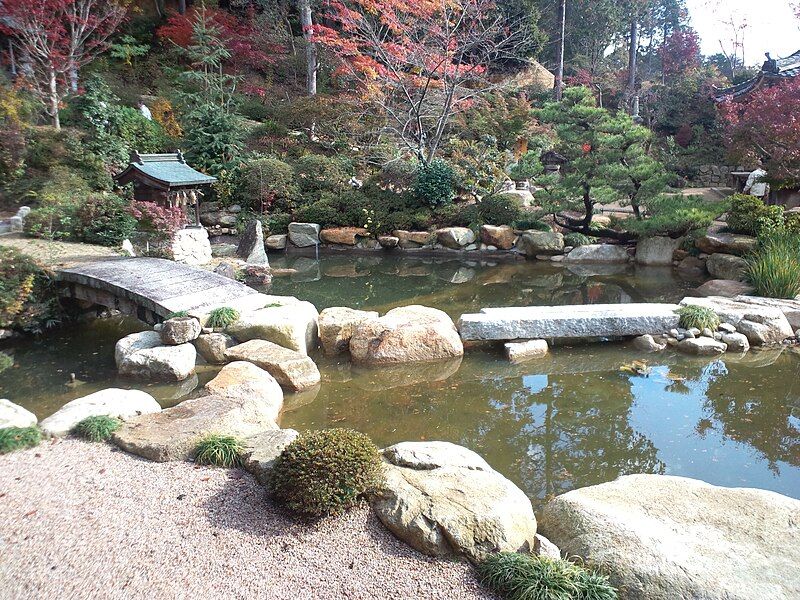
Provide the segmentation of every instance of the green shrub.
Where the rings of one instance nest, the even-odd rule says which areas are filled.
[[[593,244],[597,242],[597,238],[585,235],[581,233],[576,232],[572,232],[564,235],[564,244],[567,246],[579,247],[580,246]]]
[[[521,218],[511,223],[513,228],[519,230],[531,230],[548,232],[552,231],[551,226],[547,223],[538,219],[530,217],[532,218]]]
[[[69,202],[62,202],[57,198],[50,199],[46,198],[39,207],[33,209],[25,219],[24,228],[25,233],[33,237],[37,237],[49,240],[68,240],[75,239],[78,220],[77,214],[80,207],[75,203]]]
[[[291,215],[284,213],[272,213],[267,216],[265,220],[265,224],[269,235],[280,234],[286,234],[288,231],[288,226],[292,221]]]
[[[320,200],[299,209],[295,213],[295,220],[299,222],[317,223],[323,226],[339,226],[340,214],[340,210],[329,201],[325,200]]]
[[[785,212],[784,215],[784,229],[786,233],[791,234],[800,234],[800,212]]]
[[[783,228],[783,207],[779,206],[766,205],[759,197],[743,194],[736,194],[730,197],[730,207],[727,219],[727,226],[731,231],[748,235],[757,236],[764,230],[768,231]]]
[[[774,298],[782,298],[791,299],[800,294],[800,234],[779,233],[770,235],[761,239],[755,252],[747,258],[747,278],[753,286],[756,295]]]
[[[0,454],[5,454],[13,451],[37,446],[41,441],[41,431],[35,426],[22,428],[14,427],[0,429]]]
[[[358,498],[378,484],[382,475],[382,467],[378,449],[365,434],[344,428],[303,433],[286,447],[275,463],[271,476],[271,484],[275,498],[293,511],[310,516],[320,516],[340,513],[356,503]]]
[[[494,225],[507,225],[515,222],[523,217],[523,211],[519,203],[515,197],[505,194],[500,194],[483,198],[479,203],[481,219],[483,223]]]
[[[180,310],[182,311],[177,311],[169,313],[165,318],[165,320],[170,320],[168,319],[183,317],[187,317],[189,316],[188,311],[184,310]]]
[[[718,202],[705,200],[699,196],[663,195],[648,201],[647,208],[648,216],[642,220],[632,218],[621,220],[620,224],[626,231],[636,234],[641,237],[646,237],[662,235],[673,237],[678,237],[696,229],[707,228],[717,218],[728,209],[728,202]]]
[[[207,321],[207,326],[213,328],[226,328],[238,320],[240,315],[238,311],[229,307],[222,307],[211,310],[209,313]]]
[[[242,205],[250,208],[257,212],[278,209],[282,211],[289,211],[293,209],[298,198],[300,191],[296,182],[293,168],[287,163],[276,158],[266,157],[249,161],[239,168],[236,186],[236,196]]]
[[[415,194],[419,201],[430,207],[434,207],[451,202],[454,194],[455,173],[450,165],[442,160],[435,160],[428,164],[419,165],[415,185]]]
[[[38,333],[45,329],[53,327],[61,322],[62,312],[52,277],[31,258],[11,248],[0,246],[0,328],[10,327],[33,333]]]
[[[128,201],[116,194],[105,193],[92,195],[77,210],[77,229],[79,237],[85,242],[107,246],[116,246],[133,233],[137,225],[136,219],[130,214]]]
[[[350,169],[341,159],[318,155],[307,155],[296,160],[294,168],[297,182],[301,192],[307,200],[312,201],[320,199],[322,192],[339,192],[345,189],[350,176]]]
[[[507,600],[616,600],[617,592],[610,584],[607,577],[599,573],[568,561],[528,554],[504,552],[491,555],[478,565],[479,577],[484,585]]]
[[[199,464],[223,467],[237,467],[241,465],[241,454],[243,450],[243,446],[235,437],[223,435],[212,434],[207,436],[200,440],[195,449],[195,462]]]
[[[108,440],[112,435],[122,424],[121,420],[107,415],[90,416],[82,420],[73,427],[72,432],[76,435],[92,442],[99,442]]]
[[[438,227],[471,227],[481,223],[480,207],[476,204],[448,204],[437,207],[433,210],[432,217],[434,224]]]
[[[720,326],[720,318],[712,309],[705,307],[693,305],[689,305],[680,308],[676,311],[680,318],[679,323],[682,328],[687,329],[696,328],[701,330],[708,328],[714,331]]]

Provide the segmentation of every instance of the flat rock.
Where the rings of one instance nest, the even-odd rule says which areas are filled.
[[[304,247],[315,246],[319,244],[320,225],[313,223],[290,223],[288,227],[288,238],[291,243],[298,247]]]
[[[141,415],[155,414],[161,412],[161,407],[151,395],[139,390],[127,390],[115,388],[108,388],[68,402],[52,415],[43,420],[39,425],[45,434],[53,436],[60,436],[67,435],[77,423],[90,416],[109,416],[125,420]]]
[[[705,261],[695,256],[687,256],[681,259],[677,267],[678,270],[683,273],[690,276],[699,276],[705,274],[706,271],[705,266]]]
[[[464,227],[448,227],[437,230],[436,233],[438,243],[447,248],[459,250],[464,248],[474,243],[477,239],[475,234],[471,229]]]
[[[528,307],[485,308],[479,314],[466,314],[461,316],[458,326],[462,340],[500,340],[568,338],[627,337],[664,332],[678,326],[679,318],[675,312],[679,307],[673,304],[643,303],[609,304]]]
[[[516,243],[516,247],[519,252],[528,256],[544,255],[548,256],[561,253],[564,249],[564,237],[561,233],[530,230],[522,233]]]
[[[668,266],[672,265],[674,251],[678,249],[683,241],[683,238],[674,239],[663,236],[654,236],[639,240],[636,247],[635,260],[638,264],[652,266]]]
[[[695,305],[702,306],[712,309],[719,316],[721,321],[734,325],[738,331],[746,335],[751,345],[758,345],[779,343],[786,339],[794,337],[794,333],[788,320],[781,309],[774,306],[760,305],[738,300],[738,297],[733,299],[712,296],[704,298],[686,298],[681,301],[681,305]]]
[[[548,345],[546,340],[539,339],[537,340],[529,340],[521,342],[508,342],[504,344],[505,354],[509,361],[514,362],[520,362],[534,358],[539,358],[546,355],[548,351]]]
[[[270,373],[281,386],[293,391],[298,391],[314,387],[321,379],[320,373],[315,363],[306,355],[265,340],[252,340],[229,348],[226,352],[226,357],[230,360],[250,362]]]
[[[279,429],[272,417],[274,410],[272,406],[259,400],[229,396],[207,395],[189,399],[173,407],[156,414],[146,415],[132,419],[115,432],[112,439],[122,449],[151,460],[161,462],[193,459],[198,442],[204,437],[212,434],[233,436],[241,439],[269,429]]]
[[[387,249],[396,248],[399,244],[400,240],[397,236],[384,235],[382,236],[378,236],[377,240],[380,246]]]
[[[430,245],[435,238],[435,235],[426,231],[416,231],[396,230],[392,232],[393,236],[398,238],[398,244],[400,248],[407,249],[421,248],[421,247]]]
[[[332,307],[321,311],[319,318],[319,333],[322,346],[326,355],[333,355],[348,351],[350,340],[356,327],[361,323],[370,319],[378,319],[379,313],[375,311],[364,311],[343,307]]]
[[[695,246],[702,252],[709,254],[713,254],[719,252],[741,256],[753,251],[757,245],[757,239],[754,237],[738,234],[718,232],[719,233],[709,233],[695,240]]]
[[[255,476],[260,483],[266,486],[269,482],[269,477],[275,462],[285,448],[299,435],[295,429],[277,429],[275,430],[268,430],[244,439],[242,443],[243,451],[241,455],[243,468]]]
[[[789,299],[781,299],[742,295],[734,297],[734,301],[755,306],[774,308],[778,309],[783,313],[792,329],[796,329],[800,328],[800,301]]]
[[[536,521],[530,501],[522,491],[507,479],[489,467],[481,457],[465,448],[444,442],[406,442],[383,450],[385,480],[370,499],[373,508],[381,521],[400,539],[427,555],[451,557],[465,556],[473,560],[480,560],[490,553],[500,551],[531,551],[535,546]]]
[[[706,263],[706,267],[711,276],[716,279],[725,280],[744,281],[747,268],[747,263],[745,259],[736,255],[721,253],[715,253],[708,257]]]
[[[204,390],[206,394],[235,399],[253,401],[260,403],[262,412],[270,416],[273,421],[277,422],[284,400],[283,392],[279,384],[273,376],[265,370],[249,362],[241,361],[235,361],[224,366],[214,378],[205,385]]]
[[[710,356],[722,354],[728,349],[726,344],[709,337],[698,337],[694,338],[688,338],[679,342],[676,347],[680,351],[689,354],[701,356]]]
[[[119,374],[124,376],[147,380],[180,381],[189,378],[195,371],[196,351],[193,345],[189,343],[172,346],[162,345],[161,337],[158,331],[145,331],[138,333],[131,334],[118,341],[115,347],[115,359]]]
[[[720,341],[727,345],[727,351],[740,352],[745,352],[749,350],[750,346],[749,340],[747,338],[743,333],[735,332],[730,333],[726,332],[721,334],[721,339]]]
[[[37,417],[33,413],[22,407],[6,399],[0,399],[0,429],[13,427],[22,428],[30,427],[36,425],[38,421]]]
[[[228,327],[226,331],[240,341],[245,342],[254,339],[267,340],[292,350],[305,354],[317,346],[318,336],[318,324],[319,314],[315,306],[309,302],[289,298],[285,300],[278,300],[282,304],[275,306],[267,306],[258,310],[240,314],[239,320]]]
[[[595,563],[608,572],[613,585],[619,589],[620,597],[632,600],[672,600],[677,598],[754,600],[800,598],[800,526],[800,501],[759,489],[718,487],[696,480],[681,477],[642,474],[625,476],[609,483],[578,489],[556,497],[543,508],[540,524],[542,532],[568,556],[577,556]]]
[[[159,333],[162,342],[167,345],[178,345],[193,341],[200,335],[202,329],[199,320],[193,317],[174,317],[163,322]]]
[[[509,250],[514,247],[518,237],[513,228],[508,225],[495,226],[493,225],[482,225],[480,231],[481,240],[488,246],[493,246],[498,249],[505,250]]]
[[[257,218],[248,223],[242,236],[236,251],[236,255],[248,264],[267,266],[269,264],[265,248],[265,244],[262,223]]]
[[[617,245],[607,244],[588,244],[575,248],[566,255],[565,262],[582,263],[625,263],[629,261],[629,256],[625,247]]]
[[[365,228],[355,227],[344,227],[338,228],[323,229],[320,233],[320,239],[327,244],[332,244],[354,246],[358,243],[359,239],[369,237],[369,233]]]
[[[265,241],[265,245],[267,249],[276,251],[279,250],[283,250],[286,248],[288,235],[286,234],[274,234],[268,236]]]
[[[440,360],[463,356],[463,345],[453,322],[447,314],[440,310],[422,306],[413,305],[392,309],[380,318],[365,321],[358,325],[350,339],[350,353],[354,362],[371,365]]]
[[[752,293],[753,288],[746,283],[739,281],[720,279],[714,279],[704,283],[694,290],[695,294],[700,297],[717,296],[732,298],[744,294]]]
[[[652,335],[648,334],[636,337],[633,341],[633,346],[637,349],[647,352],[655,352],[663,350],[666,348],[666,344],[663,344],[656,342]]]
[[[224,333],[215,332],[201,335],[194,341],[195,348],[206,361],[211,364],[225,364],[227,360],[225,353],[227,349],[233,346],[237,343],[233,337]]]

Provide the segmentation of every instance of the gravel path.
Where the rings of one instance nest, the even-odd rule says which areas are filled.
[[[51,267],[59,267],[72,266],[81,263],[120,257],[120,253],[111,248],[83,243],[56,241],[26,237],[20,234],[10,234],[0,236],[0,246],[7,246],[29,255],[43,265]]]
[[[312,525],[295,522],[268,502],[263,489],[245,472],[194,466],[189,463],[153,463],[118,451],[109,445],[67,440],[45,443],[34,449],[0,456],[0,598],[13,599],[132,598],[232,598],[330,599],[491,598],[482,592],[467,564],[434,560],[416,553],[390,535],[365,506],[340,517]]]

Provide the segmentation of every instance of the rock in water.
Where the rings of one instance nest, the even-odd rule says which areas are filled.
[[[721,354],[725,352],[727,348],[726,344],[708,337],[697,337],[695,338],[688,338],[681,341],[676,346],[679,351],[689,354],[701,356],[711,356]]]
[[[369,233],[365,228],[355,227],[341,227],[322,230],[320,236],[321,241],[328,244],[355,246],[361,238],[369,237]]]
[[[226,350],[237,343],[232,336],[222,333],[212,333],[201,335],[193,342],[197,350],[206,361],[211,364],[223,364],[228,361],[225,355]]]
[[[115,359],[120,375],[149,380],[181,381],[186,379],[194,373],[196,357],[196,351],[193,345],[189,343],[172,346],[163,346],[159,332],[153,331],[146,331],[138,333],[131,334],[118,341],[115,348]]]
[[[178,345],[193,341],[199,337],[202,328],[199,321],[193,317],[174,317],[165,321],[159,331],[162,342],[168,345]]]
[[[463,344],[453,322],[447,314],[440,310],[422,306],[413,305],[393,309],[386,313],[383,317],[362,322],[355,330],[350,341],[350,351],[353,362],[371,365],[439,360],[463,356]]]
[[[512,362],[521,362],[533,358],[538,358],[546,355],[548,351],[548,345],[546,340],[529,340],[522,342],[509,342],[504,344],[504,348],[508,359]]]
[[[237,339],[243,342],[255,339],[267,340],[284,347],[305,354],[317,346],[318,336],[318,324],[319,314],[315,306],[309,302],[296,300],[293,296],[278,300],[283,304],[275,306],[267,306],[261,309],[240,314],[239,320],[226,329]]]
[[[6,399],[0,399],[0,429],[14,427],[23,428],[36,425],[38,419],[33,413],[18,405],[13,403]]]
[[[569,262],[590,263],[623,263],[628,262],[629,257],[626,248],[622,246],[607,244],[589,244],[575,248],[567,254],[565,261]]]
[[[286,348],[265,340],[259,340],[255,339],[232,347],[226,351],[226,356],[229,360],[244,361],[250,362],[267,371],[275,378],[280,385],[293,391],[299,391],[311,388],[318,384],[321,379],[320,373],[315,363],[306,355]]]
[[[236,251],[236,255],[247,263],[252,264],[265,266],[269,264],[265,248],[264,238],[262,225],[259,220],[252,220],[247,226],[242,236]]]
[[[704,283],[694,290],[695,295],[701,297],[717,296],[730,298],[745,294],[751,293],[753,290],[752,286],[740,281],[713,279]]]
[[[679,248],[684,238],[674,239],[662,236],[654,236],[646,238],[640,240],[637,244],[635,255],[635,259],[638,264],[654,266],[671,266],[672,264],[674,251]]]
[[[214,395],[247,401],[255,401],[260,403],[262,411],[276,421],[283,406],[283,392],[279,384],[274,377],[265,370],[251,363],[242,361],[236,361],[228,364],[221,369],[215,378],[208,382],[203,390],[210,395]]]
[[[564,237],[561,233],[551,232],[545,232],[533,230],[529,230],[524,232],[517,241],[517,249],[522,253],[528,256],[560,254],[564,249]]]
[[[457,250],[463,249],[476,241],[476,235],[471,229],[464,227],[447,227],[436,231],[437,241],[444,247]]]
[[[747,268],[747,261],[742,257],[730,254],[720,253],[715,253],[708,257],[706,263],[706,267],[711,276],[717,279],[721,280],[744,281]]]
[[[540,523],[541,531],[568,556],[579,556],[607,570],[621,597],[632,600],[671,600],[676,598],[758,600],[800,598],[800,522],[800,501],[764,490],[719,487],[688,478],[643,474],[625,476],[611,482],[575,490],[557,497],[544,506]]]
[[[295,429],[278,429],[265,431],[243,440],[242,464],[243,468],[254,475],[259,482],[265,485],[269,483],[269,476],[276,460],[283,450],[287,446],[299,435]]]
[[[288,227],[288,238],[291,243],[298,247],[307,247],[319,245],[319,236],[321,228],[319,224],[313,223],[290,223]]]
[[[635,348],[649,352],[654,352],[663,350],[666,348],[666,344],[661,344],[656,342],[652,335],[646,334],[633,339],[633,344]]]
[[[364,311],[343,307],[332,307],[321,311],[319,318],[319,335],[324,350],[327,355],[333,355],[345,352],[349,349],[350,340],[356,327],[364,321],[378,318],[379,314],[375,311]]]
[[[288,235],[286,234],[274,234],[267,237],[265,243],[267,249],[272,250],[283,250],[286,248]]]
[[[486,225],[482,225],[480,231],[481,239],[483,243],[497,248],[503,250],[508,250],[512,248],[517,240],[517,236],[512,227],[505,225],[500,226]]]
[[[371,505],[382,522],[399,538],[421,552],[434,556],[465,556],[473,560],[480,560],[490,553],[500,551],[532,551],[535,545],[536,521],[530,501],[524,493],[506,478],[492,469],[480,456],[465,448],[446,442],[404,442],[383,450],[386,478],[371,499]]]
[[[695,305],[709,308],[715,312],[723,321],[734,325],[739,332],[746,335],[751,345],[757,345],[779,343],[786,339],[794,337],[794,332],[784,312],[778,306],[763,304],[756,304],[743,300],[738,297],[733,299],[718,297],[707,297],[705,298],[686,298],[681,301],[681,305]]]
[[[745,235],[728,233],[709,233],[699,238],[695,242],[695,246],[702,252],[709,254],[720,253],[718,252],[743,256],[756,249],[757,243],[757,238]]]
[[[136,416],[160,412],[161,408],[154,398],[147,393],[137,390],[126,390],[114,388],[109,388],[69,402],[62,407],[52,415],[43,420],[40,425],[42,429],[46,434],[54,436],[62,436],[68,434],[75,425],[87,417],[103,415],[123,419],[128,419]]]

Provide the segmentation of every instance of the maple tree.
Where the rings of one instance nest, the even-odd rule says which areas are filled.
[[[693,29],[681,29],[674,31],[665,39],[660,52],[663,66],[663,72],[665,76],[673,76],[682,74],[700,65],[700,42],[699,37]]]
[[[795,185],[800,181],[800,78],[794,78],[757,89],[742,100],[736,101],[730,98],[720,104],[720,111],[725,123],[724,135],[729,154],[739,163],[752,165],[761,164],[767,171],[770,180],[779,187]]]
[[[315,26],[315,41],[333,53],[340,60],[335,75],[354,84],[386,117],[386,131],[397,137],[425,164],[434,161],[450,118],[498,86],[488,78],[492,68],[507,59],[514,58],[518,49],[525,47],[530,32],[525,19],[508,19],[490,0],[327,0],[321,10],[322,23]]]
[[[124,3],[113,0],[41,0],[34,2],[27,0],[4,0],[0,5],[0,17],[4,18],[0,29],[11,38],[29,60],[29,69],[21,69],[24,79],[43,103],[54,127],[60,128],[59,110],[64,97],[71,91],[77,91],[79,70],[93,60],[109,47],[109,39],[126,16],[127,7]]]

